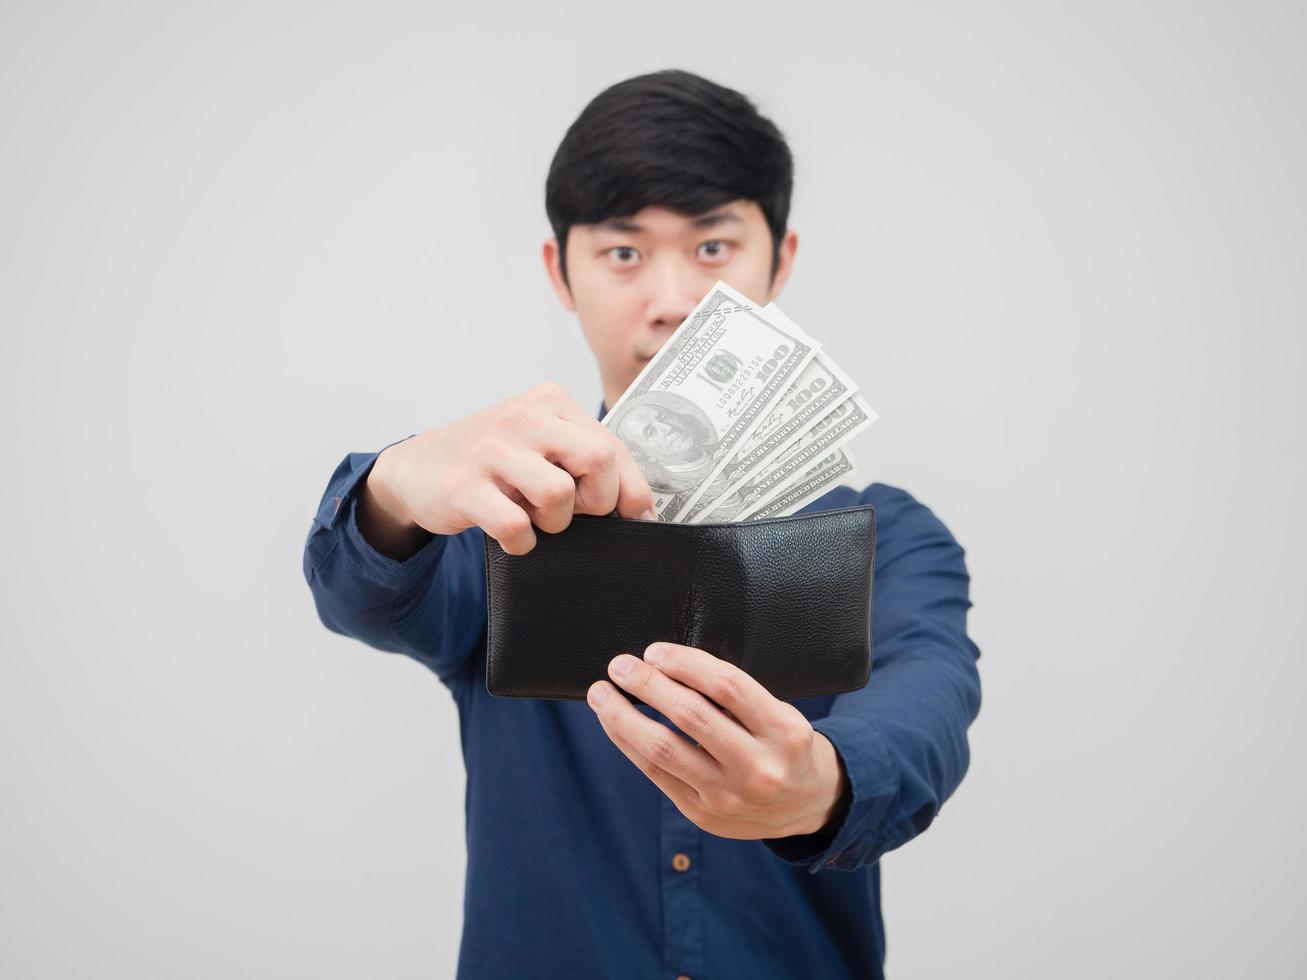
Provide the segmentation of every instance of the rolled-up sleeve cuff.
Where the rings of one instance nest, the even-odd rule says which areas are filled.
[[[400,589],[420,575],[441,557],[450,536],[436,534],[415,553],[402,561],[380,553],[364,537],[357,525],[356,512],[358,490],[369,474],[378,456],[390,445],[375,453],[352,453],[343,461],[323,497],[314,521],[332,533],[334,554],[349,564],[352,570],[368,581],[382,587]]]
[[[813,721],[813,728],[829,738],[842,760],[849,783],[850,802],[842,822],[832,831],[763,840],[764,844],[780,859],[814,873],[824,870],[856,870],[879,856],[899,796],[899,773],[882,735],[868,720],[852,715],[835,715]]]

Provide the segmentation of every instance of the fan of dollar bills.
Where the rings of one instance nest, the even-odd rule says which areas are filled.
[[[658,519],[667,522],[745,521],[793,513],[855,471],[856,465],[846,443],[878,418],[849,377],[821,350],[821,346],[772,304],[761,308],[719,280],[617,401],[602,421],[630,450],[653,490]]]

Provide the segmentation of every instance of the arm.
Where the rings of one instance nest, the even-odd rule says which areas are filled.
[[[380,453],[350,453],[341,462],[330,479],[312,523],[304,549],[303,570],[321,620],[330,630],[359,640],[382,651],[403,653],[426,665],[448,685],[454,681],[475,648],[485,621],[484,560],[481,528],[473,527],[448,536],[411,528],[370,507],[367,537],[360,529],[359,510]],[[391,555],[408,553],[402,560]]]
[[[872,615],[874,660],[871,679],[863,689],[835,697],[829,715],[812,724],[835,746],[849,783],[829,825],[818,833],[763,841],[779,858],[813,872],[829,868],[851,871],[870,864],[925,830],[964,777],[969,761],[967,730],[980,708],[980,683],[976,663],[980,651],[967,635],[965,619],[971,604],[963,550],[936,515],[905,492],[892,487],[884,499],[873,498],[869,487],[860,500],[877,504],[877,551]]]
[[[397,441],[376,454],[350,453],[336,469],[322,498],[305,546],[303,568],[321,619],[328,628],[385,651],[405,653],[432,669],[448,685],[466,665],[486,626],[485,535],[490,534],[509,554],[524,554],[536,544],[536,528],[553,534],[567,527],[575,513],[654,518],[652,492],[634,459],[618,438],[584,410],[557,383],[547,382],[454,422]]]

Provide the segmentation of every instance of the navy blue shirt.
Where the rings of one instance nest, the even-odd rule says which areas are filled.
[[[875,482],[861,491],[841,485],[802,508],[807,511],[869,503],[875,506],[877,533],[873,602],[873,667],[869,683],[858,691],[791,701],[833,743],[849,777],[847,811],[824,833],[768,840],[723,839],[697,828],[615,747],[587,702],[494,697],[485,688],[486,601],[483,532],[475,526],[454,535],[437,535],[402,563],[377,552],[360,533],[355,518],[356,495],[378,453],[348,453],[331,476],[307,538],[302,567],[325,626],[383,651],[406,654],[430,668],[456,699],[467,778],[465,803],[467,860],[459,978],[725,978],[882,977],[885,950],[878,858],[926,830],[963,777],[969,763],[968,728],[980,709],[979,650],[966,634],[969,580],[962,549],[941,520],[904,490]],[[651,706],[635,708],[674,728]]]

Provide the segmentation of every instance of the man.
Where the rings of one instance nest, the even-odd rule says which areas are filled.
[[[793,163],[782,136],[743,96],[690,73],[662,72],[622,81],[594,98],[567,132],[548,174],[545,205],[555,234],[543,245],[544,264],[562,305],[575,312],[598,365],[604,396],[597,419],[550,382],[372,453],[347,454],[329,481],[306,543],[304,569],[324,625],[382,650],[405,653],[426,665],[448,686],[458,704],[465,765],[468,860],[460,977],[881,977],[885,957],[877,859],[925,830],[967,771],[967,729],[979,710],[978,650],[965,633],[969,580],[962,549],[932,512],[903,490],[881,484],[833,489],[804,510],[872,503],[877,513],[873,676],[860,691],[782,702],[736,668],[699,649],[655,642],[642,656],[618,655],[585,702],[492,697],[485,685],[485,533],[516,555],[532,549],[538,532],[557,533],[578,513],[653,519],[653,492],[631,454],[600,420],[717,278],[763,305],[779,294],[794,265],[798,236],[787,227]],[[677,405],[651,405],[621,421],[643,427],[641,441],[676,480],[677,466],[693,467],[711,435]]]

